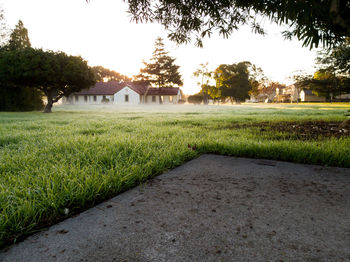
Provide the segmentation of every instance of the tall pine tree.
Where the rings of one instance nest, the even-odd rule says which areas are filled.
[[[8,48],[11,50],[20,50],[29,47],[31,47],[31,45],[28,34],[28,30],[24,27],[23,23],[20,19],[18,22],[18,23],[15,28],[10,35],[10,39],[9,41]]]
[[[141,69],[139,75],[135,78],[141,82],[150,84],[153,87],[163,88],[164,87],[175,87],[182,86],[183,84],[180,74],[178,70],[180,66],[174,65],[175,59],[169,56],[167,51],[165,51],[164,47],[163,38],[158,37],[155,42],[155,49],[149,63],[144,62],[145,68]]]

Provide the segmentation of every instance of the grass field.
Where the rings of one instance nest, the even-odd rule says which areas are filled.
[[[350,137],[334,138],[320,137],[309,139],[287,132],[281,132],[269,128],[269,124],[280,122],[327,121],[341,121],[345,119],[344,112],[350,109],[350,104],[332,104],[268,105],[255,104],[236,106],[182,106],[92,107],[55,107],[53,114],[44,114],[39,112],[17,113],[0,113],[0,245],[25,235],[119,193],[169,169],[173,168],[204,153],[213,153],[236,156],[273,159],[304,163],[346,167],[350,167]],[[264,128],[259,127],[258,123],[266,123]]]

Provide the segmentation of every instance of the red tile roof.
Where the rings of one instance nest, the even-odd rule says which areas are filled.
[[[127,84],[128,87],[133,90],[139,94],[144,95],[146,92],[148,88],[148,86],[146,85],[141,85],[131,84]]]
[[[75,93],[77,95],[113,95],[122,89],[125,85],[124,83],[120,83],[115,81],[110,81],[112,82],[99,82],[95,84],[95,86],[88,89],[84,89],[79,92]]]
[[[75,93],[75,95],[113,95],[118,92],[122,89],[127,86],[128,87],[137,93],[141,95],[176,95],[178,94],[179,88],[149,88],[148,86],[144,85],[139,85],[131,83],[120,83],[115,81],[111,81],[109,82],[98,82],[95,86],[88,89],[81,90],[80,92]]]
[[[179,88],[176,88],[169,87],[165,88],[149,88],[147,94],[148,95],[177,95],[179,90]]]

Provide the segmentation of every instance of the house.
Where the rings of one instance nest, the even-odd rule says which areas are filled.
[[[289,95],[286,91],[284,91],[286,88],[286,86],[282,85],[278,85],[276,88],[276,92],[275,101],[278,102],[290,102],[291,97],[290,93]]]
[[[285,85],[280,85],[276,88],[276,92],[275,101],[278,102],[297,102],[299,98],[298,88],[293,84],[292,85],[284,86]]]
[[[98,82],[94,87],[77,92],[72,94],[68,97],[64,98],[63,103],[70,104],[76,104],[80,105],[87,104],[101,104],[103,103],[110,104],[177,104],[181,97],[181,92],[179,88],[173,88],[169,87],[165,88],[154,88],[144,85],[139,85],[132,83],[121,83],[114,81],[109,82]]]
[[[335,98],[336,101],[345,102],[349,102],[350,100],[350,93],[344,93],[346,94],[337,95]]]
[[[283,88],[283,94],[288,94],[290,98],[290,101],[293,102],[297,102],[299,99],[299,90],[293,83],[292,85],[288,85],[284,90]]]
[[[290,102],[292,98],[292,97],[289,91],[290,91],[290,88],[287,88],[286,85],[278,83],[279,82],[274,82],[270,85],[275,89],[275,96],[273,100],[275,102]]]
[[[266,87],[264,86],[258,88],[258,94],[254,96],[255,95],[250,95],[250,100],[247,101],[250,102],[265,102],[265,103],[273,101],[276,95],[276,90],[274,86],[271,85]]]
[[[300,100],[303,102],[325,102],[326,100],[326,98],[325,97],[321,97],[317,96],[311,92],[313,91],[311,90],[305,90],[303,89],[300,93]]]

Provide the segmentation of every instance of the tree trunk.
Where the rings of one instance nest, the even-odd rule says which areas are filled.
[[[62,98],[64,94],[63,93],[59,94],[58,91],[59,90],[47,90],[45,93],[45,94],[47,98],[47,103],[44,110],[44,113],[50,113],[52,112],[52,108],[53,104],[57,102]]]
[[[206,105],[208,105],[208,95],[205,91],[203,98],[205,99],[203,99],[203,103]]]
[[[48,99],[47,105],[45,106],[44,113],[51,113],[52,111],[53,102],[52,99]]]

